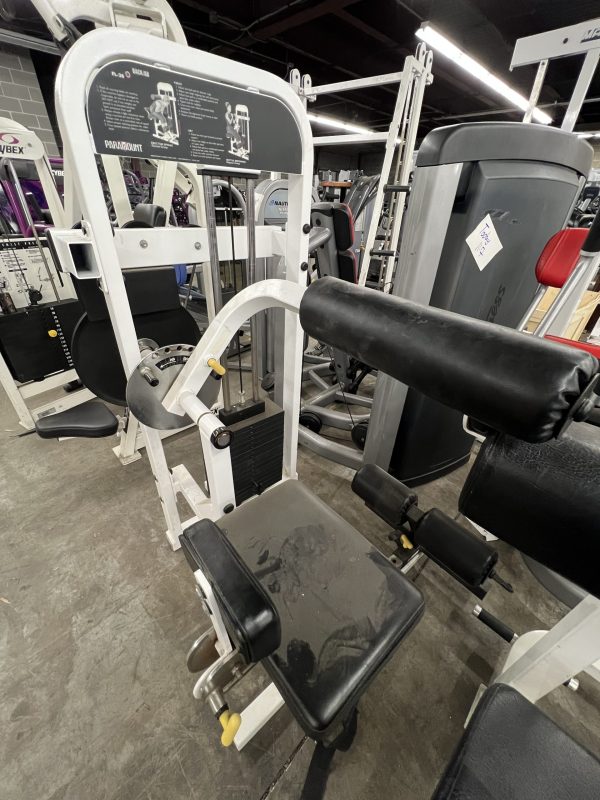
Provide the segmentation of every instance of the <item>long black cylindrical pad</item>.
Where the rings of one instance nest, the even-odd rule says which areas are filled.
[[[411,526],[413,540],[426,554],[472,590],[477,590],[489,575],[499,556],[488,544],[464,528],[438,509],[432,509],[424,513],[419,511],[419,518]],[[417,508],[417,496],[407,487],[376,464],[365,464],[357,471],[352,482],[352,490],[364,500],[367,506],[394,528],[406,523],[409,510]]]
[[[498,435],[486,439],[466,480],[459,501],[460,512],[496,536],[600,598],[600,430],[583,423],[572,425],[562,439],[539,445],[526,444],[508,436]]]
[[[543,442],[557,436],[575,404],[598,370],[598,362],[589,354],[500,326],[447,311],[425,306],[326,276],[313,282],[305,292],[300,307],[300,320],[305,331],[322,342],[346,352],[441,403],[471,416],[495,430],[532,442]]]

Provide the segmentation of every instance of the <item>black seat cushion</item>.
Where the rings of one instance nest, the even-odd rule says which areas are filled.
[[[536,445],[505,435],[488,436],[481,448],[461,492],[459,510],[471,520],[532,558],[600,598],[600,491],[600,429],[585,423],[574,423],[560,439]],[[565,547],[567,541],[575,546]]]
[[[95,400],[86,403],[56,414],[40,417],[35,424],[37,434],[42,438],[47,439],[65,437],[98,438],[110,436],[116,433],[118,428],[118,420],[114,413],[104,404]]]
[[[278,612],[281,622],[281,645],[263,664],[307,735],[322,740],[334,724],[340,721],[353,709],[362,693],[422,614],[424,602],[418,589],[357,531],[297,480],[288,480],[272,488],[220,519],[218,523],[268,593]]]
[[[495,684],[485,692],[431,800],[597,800],[600,796],[600,762],[590,753],[574,741],[535,706],[515,690],[505,685]]]
[[[280,644],[281,632],[278,614],[270,598],[217,525],[210,520],[204,519],[189,527],[179,538],[186,558],[193,570],[201,569],[211,586],[224,617],[225,624],[236,649],[242,654],[247,663],[256,663],[275,651]]]

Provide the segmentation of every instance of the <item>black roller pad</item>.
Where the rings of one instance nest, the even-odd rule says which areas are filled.
[[[301,323],[306,332],[320,341],[343,350],[371,367],[376,368],[441,403],[475,418],[493,429],[532,442],[543,442],[558,436],[571,417],[574,408],[599,369],[598,361],[589,354],[497,325],[357,286],[327,276],[312,283],[304,294],[300,308]]]

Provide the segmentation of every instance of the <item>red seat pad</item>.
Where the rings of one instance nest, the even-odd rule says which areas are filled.
[[[600,361],[600,345],[591,343],[572,340],[547,334],[544,338],[552,341],[579,349],[589,353]]]
[[[566,228],[553,235],[546,244],[536,264],[536,277],[539,283],[548,287],[561,288],[573,270],[579,258],[581,249],[589,231],[587,228]]]

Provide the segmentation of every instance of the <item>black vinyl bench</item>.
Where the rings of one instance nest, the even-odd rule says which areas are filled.
[[[200,569],[211,586],[234,647],[243,654],[245,663],[260,661],[304,731],[330,752],[348,747],[355,729],[356,707],[360,697],[422,615],[424,604],[419,590],[365,538],[297,480],[287,480],[219,520],[218,526],[206,519],[194,524],[180,537],[184,552],[193,570]],[[218,717],[221,709],[213,708]]]
[[[600,761],[573,740],[543,713],[514,689],[502,684],[495,684],[485,692],[431,800],[597,800],[600,795]]]

